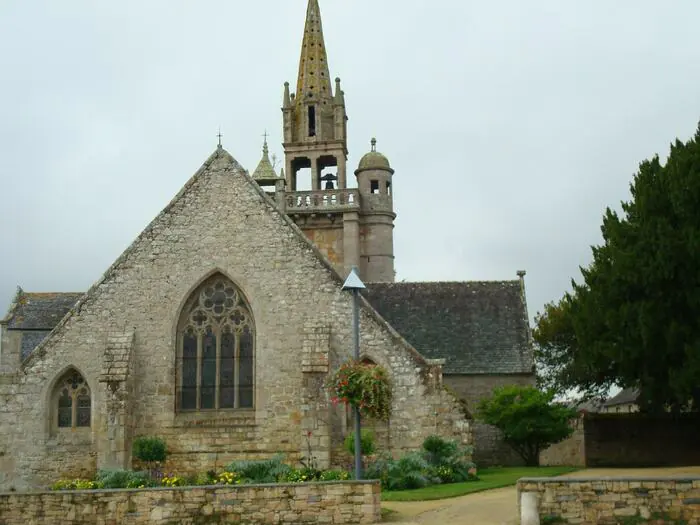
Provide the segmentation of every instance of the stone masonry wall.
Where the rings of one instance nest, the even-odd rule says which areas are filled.
[[[535,382],[534,375],[444,375],[444,382],[466,402],[468,410],[474,415],[478,404],[482,399],[490,396],[495,388],[508,385],[534,386]],[[472,421],[473,442],[475,449],[474,460],[479,467],[494,466],[520,466],[525,463],[520,456],[508,445],[503,442],[501,432],[494,427],[477,421]]]
[[[700,417],[696,414],[688,414],[674,415],[670,414],[650,415],[635,413],[631,414],[587,414],[584,421],[586,467],[640,467],[663,466],[684,466],[700,464],[700,448],[697,443],[700,433]],[[658,446],[665,443],[671,446]]]
[[[43,487],[69,472],[68,467],[93,468],[114,467],[114,459],[123,458],[123,467],[130,468],[131,439],[142,434],[164,437],[171,452],[168,471],[185,474],[219,468],[235,459],[265,458],[283,452],[292,463],[310,450],[322,468],[333,462],[332,451],[342,437],[334,431],[343,419],[343,407],[333,407],[323,386],[327,374],[352,355],[351,295],[341,290],[342,280],[313,246],[224,150],[218,150],[170,203],[24,363],[18,373],[0,379],[0,449],[3,467],[9,467],[0,483],[0,490]],[[249,302],[255,323],[255,409],[182,413],[176,412],[176,327],[183,304],[202,281],[216,273],[227,275],[239,288]],[[464,441],[470,439],[469,426],[456,399],[443,389],[441,367],[429,364],[363,300],[360,317],[362,354],[388,369],[395,389],[390,444],[392,453],[417,449],[428,434],[437,433]],[[92,391],[92,426],[89,434],[67,455],[51,448],[52,443],[67,439],[70,432],[51,432],[53,383],[70,366],[79,370]],[[129,399],[122,418],[107,419],[109,383],[97,388],[104,369],[105,352],[114,333],[133,333],[128,384]],[[304,365],[304,356],[314,361],[327,355],[327,362]],[[324,327],[322,337],[308,326]],[[124,430],[112,426],[124,420]],[[116,437],[125,443],[111,443]]]
[[[252,523],[263,525],[295,525],[300,523],[317,524],[365,524],[378,523],[381,517],[379,484],[370,482],[330,482],[310,484],[266,485],[125,490],[70,491],[38,493],[0,493],[0,521],[5,525],[60,524],[69,525],[93,525],[109,523],[128,525],[155,525],[196,524],[201,525],[233,523],[241,524]]]
[[[540,452],[540,466],[577,466],[582,467],[586,466],[585,445],[584,418],[580,417],[571,422],[573,429],[572,436],[561,442],[553,445]]]
[[[523,493],[536,493],[538,497],[538,508],[541,519],[559,517],[565,523],[588,524],[615,524],[634,519],[661,519],[665,522],[672,520],[685,520],[684,523],[693,524],[700,523],[700,477],[675,477],[669,478],[524,478],[517,482],[519,508],[524,502]]]

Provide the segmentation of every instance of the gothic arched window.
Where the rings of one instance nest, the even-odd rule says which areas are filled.
[[[89,386],[80,373],[73,369],[65,374],[57,383],[53,400],[55,407],[55,423],[57,428],[69,428],[90,427],[91,423],[91,398]]]
[[[252,408],[254,403],[254,325],[251,312],[240,290],[225,276],[217,274],[204,282],[187,301],[183,310],[178,327],[178,377],[177,403],[179,411],[186,411]]]

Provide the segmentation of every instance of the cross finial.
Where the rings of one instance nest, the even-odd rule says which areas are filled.
[[[269,152],[267,141],[267,137],[269,136],[266,130],[265,131],[263,135],[264,139],[263,150],[264,155],[267,156]]]
[[[219,126],[219,130],[217,135],[218,139],[218,147],[221,148],[222,146],[222,140],[221,140],[223,136],[221,132],[221,128]]]
[[[376,152],[376,149],[377,139],[373,137],[371,140],[371,150],[372,152]]]

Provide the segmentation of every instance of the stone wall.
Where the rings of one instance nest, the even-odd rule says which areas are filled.
[[[540,452],[540,466],[575,466],[582,467],[586,466],[584,427],[584,418],[580,417],[572,421],[573,432],[571,436],[562,442],[553,445]]]
[[[0,490],[42,487],[69,473],[65,468],[130,468],[131,439],[144,434],[164,437],[171,453],[167,470],[184,475],[219,468],[235,459],[266,458],[282,452],[291,463],[310,451],[322,468],[333,463],[332,451],[339,446],[346,431],[344,407],[331,405],[324,383],[329,373],[352,356],[351,316],[352,297],[341,289],[343,280],[290,220],[283,215],[229,154],[219,149],[162,213],[144,231],[15,373],[0,376]],[[177,324],[182,308],[194,289],[213,274],[223,274],[235,283],[250,305],[255,327],[255,400],[253,409],[188,412],[176,411],[177,359]],[[436,433],[463,441],[470,439],[469,424],[459,409],[459,402],[442,387],[442,369],[423,358],[363,300],[360,318],[362,355],[387,368],[395,390],[390,429],[390,451],[397,453],[417,449],[428,435]],[[89,384],[92,396],[92,427],[76,447],[69,430],[52,431],[50,422],[54,416],[53,384],[70,367],[77,369]],[[107,365],[118,341],[133,336],[127,371],[115,382]],[[54,448],[67,440],[72,448]]]
[[[584,420],[586,467],[605,467],[609,466],[622,467],[682,466],[700,465],[700,448],[697,443],[700,432],[700,417],[695,414],[675,416],[667,414],[653,415],[631,414],[590,414]]]
[[[511,375],[482,375],[444,375],[444,382],[462,399],[466,401],[468,410],[474,414],[479,401],[490,396],[495,388],[508,385],[534,386],[535,382],[534,375],[515,374]],[[475,449],[474,460],[479,467],[493,466],[519,466],[524,465],[523,459],[508,445],[503,442],[502,435],[500,431],[494,427],[474,420],[472,424],[473,441]]]
[[[381,517],[379,484],[375,482],[329,482],[323,483],[303,484],[168,488],[127,490],[68,491],[37,493],[0,493],[0,521],[5,525],[23,525],[35,523],[60,523],[66,525],[87,525],[109,523],[135,525],[157,524],[170,525],[189,523],[202,525],[232,523],[247,523],[284,525],[309,524],[363,524],[378,523]]]
[[[518,481],[518,500],[521,516],[529,498],[522,497],[527,493],[535,493],[540,518],[552,520],[556,517],[563,519],[565,523],[590,524],[616,524],[633,519],[644,519],[683,520],[687,523],[700,523],[700,477],[673,477],[666,478],[524,478]]]
[[[695,414],[672,415],[668,414],[650,415],[636,413],[626,414],[609,414],[587,413],[572,423],[575,431],[570,438],[543,451],[539,461],[543,465],[564,465],[594,467],[654,467],[691,466],[700,464],[700,449],[697,445],[697,437],[700,433],[700,417]],[[659,446],[660,443],[669,446]]]

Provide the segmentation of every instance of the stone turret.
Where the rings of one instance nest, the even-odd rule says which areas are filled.
[[[360,268],[363,279],[369,282],[391,282],[395,281],[393,238],[394,221],[396,217],[393,209],[392,182],[394,171],[391,167],[388,159],[376,149],[377,142],[374,137],[371,141],[371,151],[363,156],[355,173],[360,194],[362,231],[361,240]]]
[[[265,137],[263,148],[263,154],[261,159],[252,176],[255,181],[272,197],[273,197],[282,208],[284,207],[284,201],[285,179],[283,173],[277,174],[269,158],[269,148]]]

